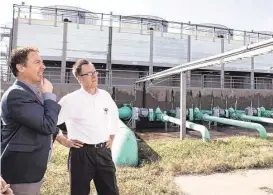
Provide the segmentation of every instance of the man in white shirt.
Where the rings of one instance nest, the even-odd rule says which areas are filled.
[[[73,73],[75,77],[81,85],[81,89],[68,94],[61,99],[59,103],[62,107],[58,118],[58,125],[65,123],[68,139],[79,143],[79,146],[84,145],[81,147],[71,147],[69,155],[70,187],[70,195],[90,195],[90,183],[93,178],[98,195],[119,195],[115,173],[116,171],[111,152],[111,147],[114,136],[119,127],[119,122],[118,109],[110,94],[106,91],[98,88],[98,74],[93,64],[86,60],[82,59],[76,62],[73,67]]]

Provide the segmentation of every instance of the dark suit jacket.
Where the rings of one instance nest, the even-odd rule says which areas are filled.
[[[11,184],[22,183],[32,183],[41,181],[44,176],[46,170],[52,138],[52,134],[56,133],[56,126],[60,109],[62,107],[53,100],[45,100],[43,104],[40,101],[34,92],[30,88],[20,81],[16,81],[3,95],[1,104],[3,125],[1,133],[1,167],[2,175],[6,182]]]

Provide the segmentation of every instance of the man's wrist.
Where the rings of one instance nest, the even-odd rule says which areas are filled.
[[[64,135],[60,134],[58,134],[56,138],[57,141],[64,146],[68,145],[67,144],[67,139]]]

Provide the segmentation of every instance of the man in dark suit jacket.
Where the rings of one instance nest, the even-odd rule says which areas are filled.
[[[53,89],[52,85],[47,79],[43,79],[43,74],[45,67],[37,49],[31,48],[25,48],[14,51],[12,55],[10,67],[14,75],[17,79],[13,85],[6,91],[2,97],[1,104],[1,115],[3,126],[1,133],[1,169],[3,179],[9,184],[11,184],[11,188],[16,195],[35,195],[39,194],[40,188],[51,152],[52,138],[56,131],[56,126],[60,109],[60,105],[56,103],[56,96],[52,93]]]

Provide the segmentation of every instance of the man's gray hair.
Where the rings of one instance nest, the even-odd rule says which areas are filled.
[[[82,66],[84,65],[91,64],[88,60],[84,59],[79,59],[79,61],[78,59],[74,65],[73,64],[72,72],[75,78],[76,78],[82,74]]]

